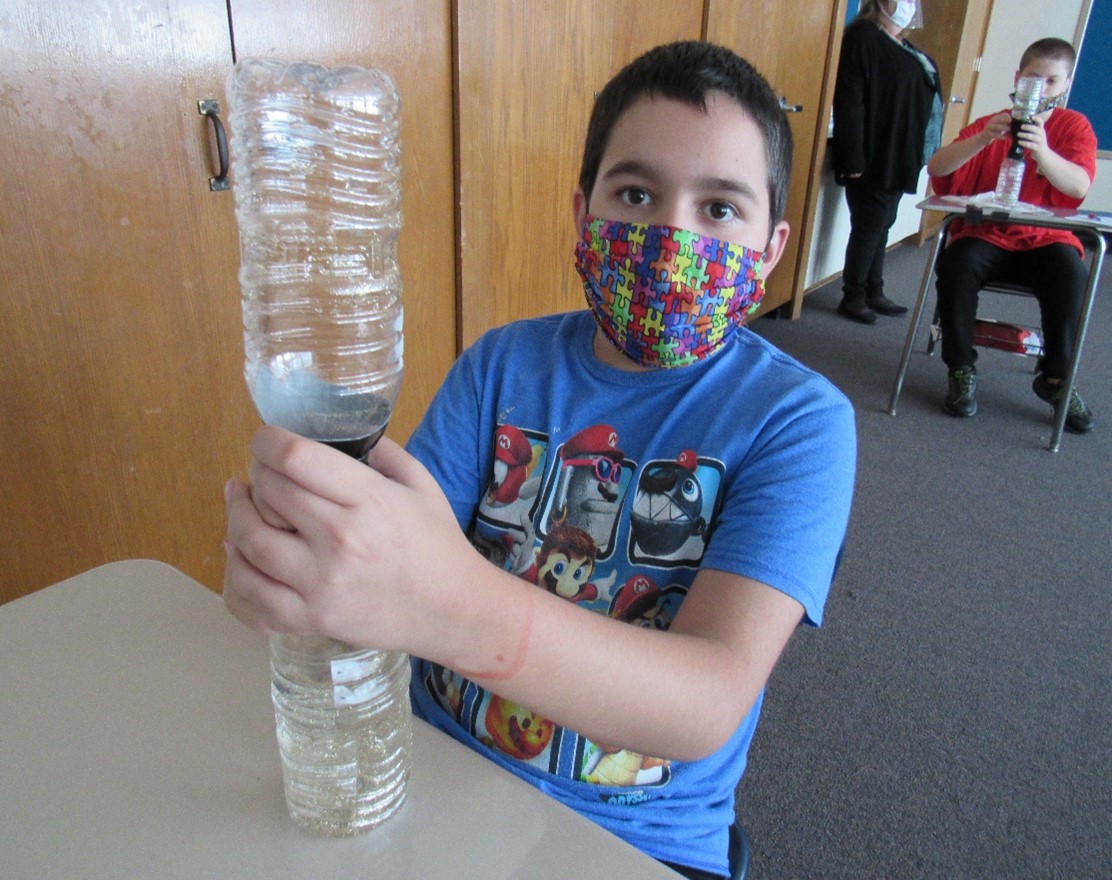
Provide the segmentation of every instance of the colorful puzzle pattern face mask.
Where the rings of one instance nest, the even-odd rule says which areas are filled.
[[[576,250],[576,267],[584,282],[588,304],[607,338],[636,364],[652,367],[680,367],[702,360],[724,345],[758,306],[764,293],[762,276],[763,252],[674,227],[624,223],[587,216]]]

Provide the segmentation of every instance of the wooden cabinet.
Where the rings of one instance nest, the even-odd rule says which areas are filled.
[[[620,67],[658,43],[701,37],[702,0],[663,3],[626,0],[604,3],[554,3],[478,0],[458,5],[459,155],[461,341],[466,346],[487,329],[518,318],[585,307],[582,281],[575,272],[572,257],[577,235],[571,197],[577,184],[584,137],[595,94]]]
[[[801,307],[811,229],[819,192],[821,164],[830,112],[834,68],[830,66],[841,36],[841,23],[845,15],[845,1],[794,4],[767,0],[760,2],[737,2],[733,0],[708,0],[707,39],[729,47],[750,61],[761,71],[781,98],[792,129],[794,149],[792,180],[785,214],[792,231],[785,253],[770,278],[759,315],[784,306],[796,318]]]
[[[210,192],[212,137],[196,106],[199,98],[223,99],[234,52],[225,0],[57,2],[9,1],[0,20],[5,48],[0,141],[3,202],[0,217],[5,269],[0,300],[0,487],[0,602],[99,564],[125,557],[158,557],[216,589],[222,578],[224,515],[221,486],[233,474],[245,475],[247,442],[258,421],[243,384],[237,233],[231,192]],[[449,2],[445,0],[304,3],[246,0],[231,5],[237,53],[383,66],[395,77],[403,102],[405,228],[401,242],[407,320],[406,382],[390,433],[401,440],[409,434],[455,354],[456,322]]]
[[[941,144],[946,145],[952,142],[970,120],[971,99],[976,82],[978,58],[982,55],[992,0],[937,0],[927,13],[923,30],[912,34],[912,41],[934,59],[939,69],[945,106],[945,113]],[[942,222],[941,216],[924,213],[921,219],[920,242],[936,234]]]
[[[4,85],[0,91],[3,202],[0,217],[5,267],[0,298],[0,405],[3,433],[0,449],[0,599],[9,599],[91,566],[126,556],[152,556],[180,565],[215,586],[221,567],[220,487],[227,476],[242,471],[253,414],[241,381],[242,347],[235,329],[240,319],[235,282],[237,246],[230,196],[209,192],[208,135],[196,101],[220,95],[229,57],[227,18],[223,0],[145,4],[9,1],[4,11]]]
[[[826,131],[825,66],[846,0],[801,5],[723,0],[652,3],[634,0],[604,4],[550,4],[488,0],[458,5],[461,341],[467,345],[486,329],[516,318],[583,307],[582,285],[570,259],[577,231],[572,220],[571,195],[577,182],[583,140],[594,94],[621,66],[654,45],[672,40],[704,38],[730,47],[754,63],[785,100],[796,146],[796,160],[787,213],[792,232],[788,250],[770,281],[761,314],[789,302],[802,284],[804,235],[818,188],[811,174],[818,130]],[[791,40],[792,51],[782,51],[785,40]]]

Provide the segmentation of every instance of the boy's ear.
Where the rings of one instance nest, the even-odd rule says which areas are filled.
[[[572,206],[575,224],[575,228],[577,235],[582,228],[583,222],[587,214],[587,198],[581,187],[577,187],[573,195],[573,202]]]
[[[784,253],[790,232],[790,227],[787,221],[782,220],[775,225],[764,253],[763,270],[763,278],[767,278]]]

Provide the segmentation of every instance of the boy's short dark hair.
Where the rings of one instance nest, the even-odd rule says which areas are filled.
[[[1035,60],[1065,61],[1070,69],[1071,76],[1076,62],[1076,52],[1072,44],[1063,39],[1050,37],[1037,40],[1026,49],[1021,58],[1019,68],[1022,69]]]
[[[764,137],[769,188],[770,220],[769,234],[782,218],[786,207],[792,159],[792,135],[780,104],[768,83],[751,64],[730,50],[707,42],[687,41],[658,46],[637,58],[616,74],[597,96],[587,130],[579,183],[589,203],[604,152],[614,125],[623,112],[637,100],[647,95],[682,101],[705,111],[708,93],[720,92],[730,97],[753,118]]]

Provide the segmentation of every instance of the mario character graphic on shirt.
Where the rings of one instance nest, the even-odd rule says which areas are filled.
[[[660,587],[645,574],[639,573],[634,575],[613,594],[608,611],[610,617],[645,628],[668,630],[687,591],[681,586]]]
[[[512,425],[500,425],[494,435],[492,474],[479,506],[479,516],[493,525],[520,529],[523,519],[530,514],[540,485],[540,477],[535,475],[538,464],[543,458],[546,448],[544,439]]]
[[[618,746],[601,743],[589,743],[583,754],[583,762],[580,777],[583,781],[606,786],[641,786],[666,784],[670,776],[670,764],[668,760],[645,755]],[[613,594],[608,613],[611,617],[637,626],[662,630],[668,629],[687,590],[677,585],[661,588],[644,574],[635,574]]]
[[[595,569],[597,547],[593,538],[583,529],[561,522],[551,528],[539,547],[534,552],[534,561],[519,576],[571,602],[592,601],[599,597],[599,586],[607,590],[617,576],[612,572],[608,579],[598,585],[589,581]]]
[[[545,493],[547,506],[541,521],[542,536],[560,522],[578,527],[591,536],[597,546],[599,559],[607,559],[613,552],[621,505],[635,465],[626,459],[619,447],[617,431],[609,425],[594,425],[578,432],[560,447],[558,463],[551,478],[554,482]]]
[[[722,480],[722,468],[718,462],[699,458],[692,450],[684,450],[673,461],[659,460],[646,463],[639,476],[630,517],[630,562],[660,565],[697,565],[703,556],[719,498],[719,490]]]
[[[542,753],[551,741],[554,731],[553,723],[537,715],[527,708],[492,694],[484,716],[486,735],[479,737],[483,743],[513,757],[527,761],[535,758]]]
[[[503,424],[494,432],[490,476],[479,505],[470,539],[494,564],[559,597],[634,626],[667,631],[676,615],[692,575],[704,554],[719,507],[724,467],[686,448],[673,457],[650,458],[643,467],[622,451],[617,429],[605,423],[570,429],[571,436],[558,445],[547,435],[519,426]],[[649,790],[667,786],[672,778],[671,762],[633,751],[617,743],[594,742],[485,689],[454,672],[439,668],[424,681],[427,689],[472,736],[496,752],[555,774],[599,786],[604,799],[633,805],[653,797]],[[643,672],[633,673],[607,684],[616,693],[647,686]]]
[[[620,747],[597,743],[589,743],[585,753],[583,771],[580,776],[583,781],[602,786],[619,787],[658,785],[666,784],[670,776],[668,760],[648,756]]]

